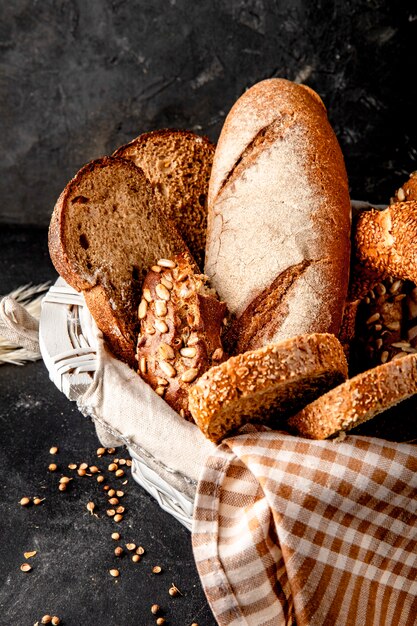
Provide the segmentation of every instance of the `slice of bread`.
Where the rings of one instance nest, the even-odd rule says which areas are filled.
[[[383,411],[390,408],[417,393],[417,354],[410,354],[366,371],[348,380],[317,399],[288,420],[288,426],[304,437],[311,439],[323,439],[350,429],[372,418]]]
[[[137,354],[140,374],[164,400],[184,418],[192,419],[188,408],[188,391],[191,384],[213,365],[217,364],[225,359],[221,339],[221,333],[226,312],[226,305],[219,301],[214,291],[207,286],[207,276],[195,272],[186,254],[182,254],[170,259],[159,260],[157,265],[152,267],[145,280],[138,312],[141,323]]]
[[[216,442],[246,422],[258,422],[269,423],[277,427],[283,426],[282,418],[291,415],[329,389],[337,385],[347,377],[347,364],[341,344],[333,334],[313,334],[300,336],[232,357],[223,363],[208,370],[189,391],[189,406],[192,416],[206,437]]]
[[[57,201],[52,217],[49,232],[49,250],[52,261],[59,274],[74,288],[83,292],[88,308],[115,355],[132,365],[135,361],[135,348],[139,327],[137,313],[141,285],[148,269],[160,257],[170,257],[180,252],[187,252],[187,247],[175,228],[160,210],[151,186],[142,171],[131,162],[119,158],[105,157],[85,165],[68,184]]]
[[[153,186],[159,202],[166,214],[172,218],[200,268],[204,268],[204,261],[207,221],[207,210],[206,201],[211,170],[215,147],[208,139],[185,130],[164,129],[143,134],[128,144],[121,147],[113,154],[115,156],[131,160],[144,171]]]

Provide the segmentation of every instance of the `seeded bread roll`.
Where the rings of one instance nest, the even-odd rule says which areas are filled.
[[[187,251],[187,247],[173,225],[160,210],[151,186],[140,169],[130,162],[122,159],[106,157],[92,162],[83,167],[64,189],[54,209],[49,230],[49,250],[52,261],[59,274],[75,289],[83,292],[87,306],[115,355],[135,367],[135,354],[138,329],[137,309],[143,278],[154,259]]]
[[[302,436],[311,439],[324,439],[340,432],[348,430],[372,418],[383,411],[390,408],[417,393],[417,354],[411,354],[366,371],[348,380],[317,399],[288,420],[288,425]]]
[[[347,291],[349,266],[351,212],[347,178],[342,154],[320,97],[308,88],[282,79],[268,79],[257,84],[243,94],[230,111],[224,124],[215,153],[209,187],[207,244],[205,270],[214,287],[236,318],[229,340],[238,353],[303,333],[320,332],[338,333]]]
[[[200,268],[204,268],[204,258],[207,224],[207,197],[209,180],[215,147],[207,138],[185,130],[162,129],[143,134],[128,144],[119,148],[113,155],[132,161],[143,170],[153,187],[159,203],[166,215],[172,219]]]
[[[145,279],[142,297],[138,310],[138,316],[141,321],[141,328],[138,341],[137,354],[140,376],[152,386],[159,395],[183,417],[187,419],[191,417],[188,407],[188,390],[191,384],[213,364],[223,361],[225,357],[222,349],[221,332],[226,312],[226,305],[218,300],[213,290],[208,288],[206,276],[194,272],[195,268],[188,255],[181,254],[169,259],[160,259],[151,269]]]
[[[294,413],[318,396],[347,378],[347,365],[342,346],[332,334],[313,334],[297,337],[232,357],[223,363],[208,370],[189,391],[189,407],[195,421],[207,438],[216,442],[248,421],[268,423],[278,427],[283,426],[283,418]]]
[[[358,218],[355,234],[355,253],[359,263],[368,270],[382,276],[388,275],[417,283],[417,253],[415,244],[417,236],[417,199],[403,202],[396,202],[383,211],[373,209],[361,212]]]

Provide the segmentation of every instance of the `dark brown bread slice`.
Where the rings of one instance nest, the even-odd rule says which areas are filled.
[[[417,354],[410,354],[366,371],[348,380],[317,399],[288,420],[288,426],[304,437],[312,439],[324,439],[340,432],[348,430],[372,418],[383,411],[390,408],[417,393]]]
[[[132,163],[122,159],[106,157],[92,162],[83,167],[64,189],[54,209],[49,230],[49,249],[51,258],[59,274],[75,289],[83,291],[88,308],[115,355],[133,366],[138,329],[137,308],[140,297],[140,289],[147,270],[160,256],[171,256],[177,253],[187,251],[187,247],[167,217],[161,213],[152,189],[143,172]]]
[[[246,422],[256,422],[271,423],[279,427],[283,418],[296,412],[321,394],[347,378],[347,364],[341,344],[333,334],[312,334],[299,336],[232,357],[220,365],[213,367],[200,377],[189,392],[189,406],[192,416],[206,437],[216,442]]]
[[[215,148],[209,140],[190,131],[182,130],[164,129],[143,134],[128,144],[119,148],[113,155],[132,160],[137,166],[141,167],[152,184],[159,202],[168,216],[172,218],[194,257],[200,268],[204,268],[204,257],[207,222],[207,209],[206,202],[209,180]]]
[[[146,277],[138,313],[141,320],[141,332],[139,337],[137,354],[140,374],[170,406],[187,419],[191,418],[188,406],[188,392],[190,385],[210,367],[224,360],[225,356],[222,348],[221,333],[227,308],[207,285],[207,277],[194,271],[195,268],[185,253],[172,258],[159,260]]]

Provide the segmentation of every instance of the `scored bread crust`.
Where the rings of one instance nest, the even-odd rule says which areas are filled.
[[[309,89],[282,79],[268,79],[257,84],[244,93],[234,105],[226,119],[216,148],[209,188],[207,241],[205,271],[214,287],[237,320],[232,333],[238,352],[252,349],[302,333],[321,332],[338,333],[348,286],[351,214],[347,177],[342,154],[320,98]]]
[[[204,267],[204,259],[207,225],[207,198],[209,181],[215,148],[207,137],[198,135],[189,130],[169,129],[161,129],[142,134],[129,143],[120,147],[114,152],[114,156],[130,160],[142,168],[153,187],[159,202],[164,211],[174,222],[200,268]]]
[[[302,436],[311,439],[325,439],[342,431],[349,430],[417,393],[417,354],[412,354],[393,360],[366,371],[348,380],[317,399],[288,420],[288,426]]]
[[[87,306],[115,355],[133,367],[135,363],[135,349],[138,327],[136,313],[143,277],[149,266],[159,257],[189,250],[173,225],[159,209],[150,184],[141,169],[127,160],[111,157],[103,157],[85,165],[67,185],[56,203],[50,223],[48,242],[51,259],[58,273],[75,289],[83,292]],[[77,226],[80,221],[87,218],[78,213],[77,199],[82,197],[81,206],[87,217],[89,201],[98,203],[100,175],[115,173],[116,169],[121,181],[119,188],[115,179],[114,188],[110,188],[103,202],[103,213],[92,228],[96,228],[97,233],[106,231],[106,219],[111,219],[105,212],[105,203],[114,201],[113,210],[117,203],[121,204],[130,216],[130,231],[126,232],[127,237],[104,244],[99,265],[88,267],[80,254],[82,246]],[[118,246],[124,246],[131,261],[132,275],[118,287],[112,286],[115,281],[111,273],[119,270],[112,265]],[[126,201],[126,191],[140,201],[144,216],[134,215],[135,208]],[[143,233],[139,226],[140,220],[149,225]],[[84,198],[80,191],[84,193],[87,185],[91,199]],[[97,242],[93,242],[91,247],[98,246]]]
[[[206,437],[216,442],[246,422],[268,422],[288,416],[297,411],[319,395],[346,379],[347,375],[347,365],[342,346],[333,334],[318,334],[303,335],[229,358],[223,363],[210,369],[198,379],[189,392],[189,407],[194,420]]]

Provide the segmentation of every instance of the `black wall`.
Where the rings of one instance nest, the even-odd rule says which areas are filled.
[[[144,131],[165,127],[188,128],[217,140],[227,110],[247,87],[262,79],[275,76],[303,82],[317,90],[324,101],[346,158],[352,197],[384,203],[409,172],[417,168],[417,142],[414,113],[416,98],[414,68],[417,57],[417,3],[374,0],[311,1],[307,0],[61,0],[0,0],[0,221],[47,224],[55,201],[65,184],[83,164],[112,150]]]

